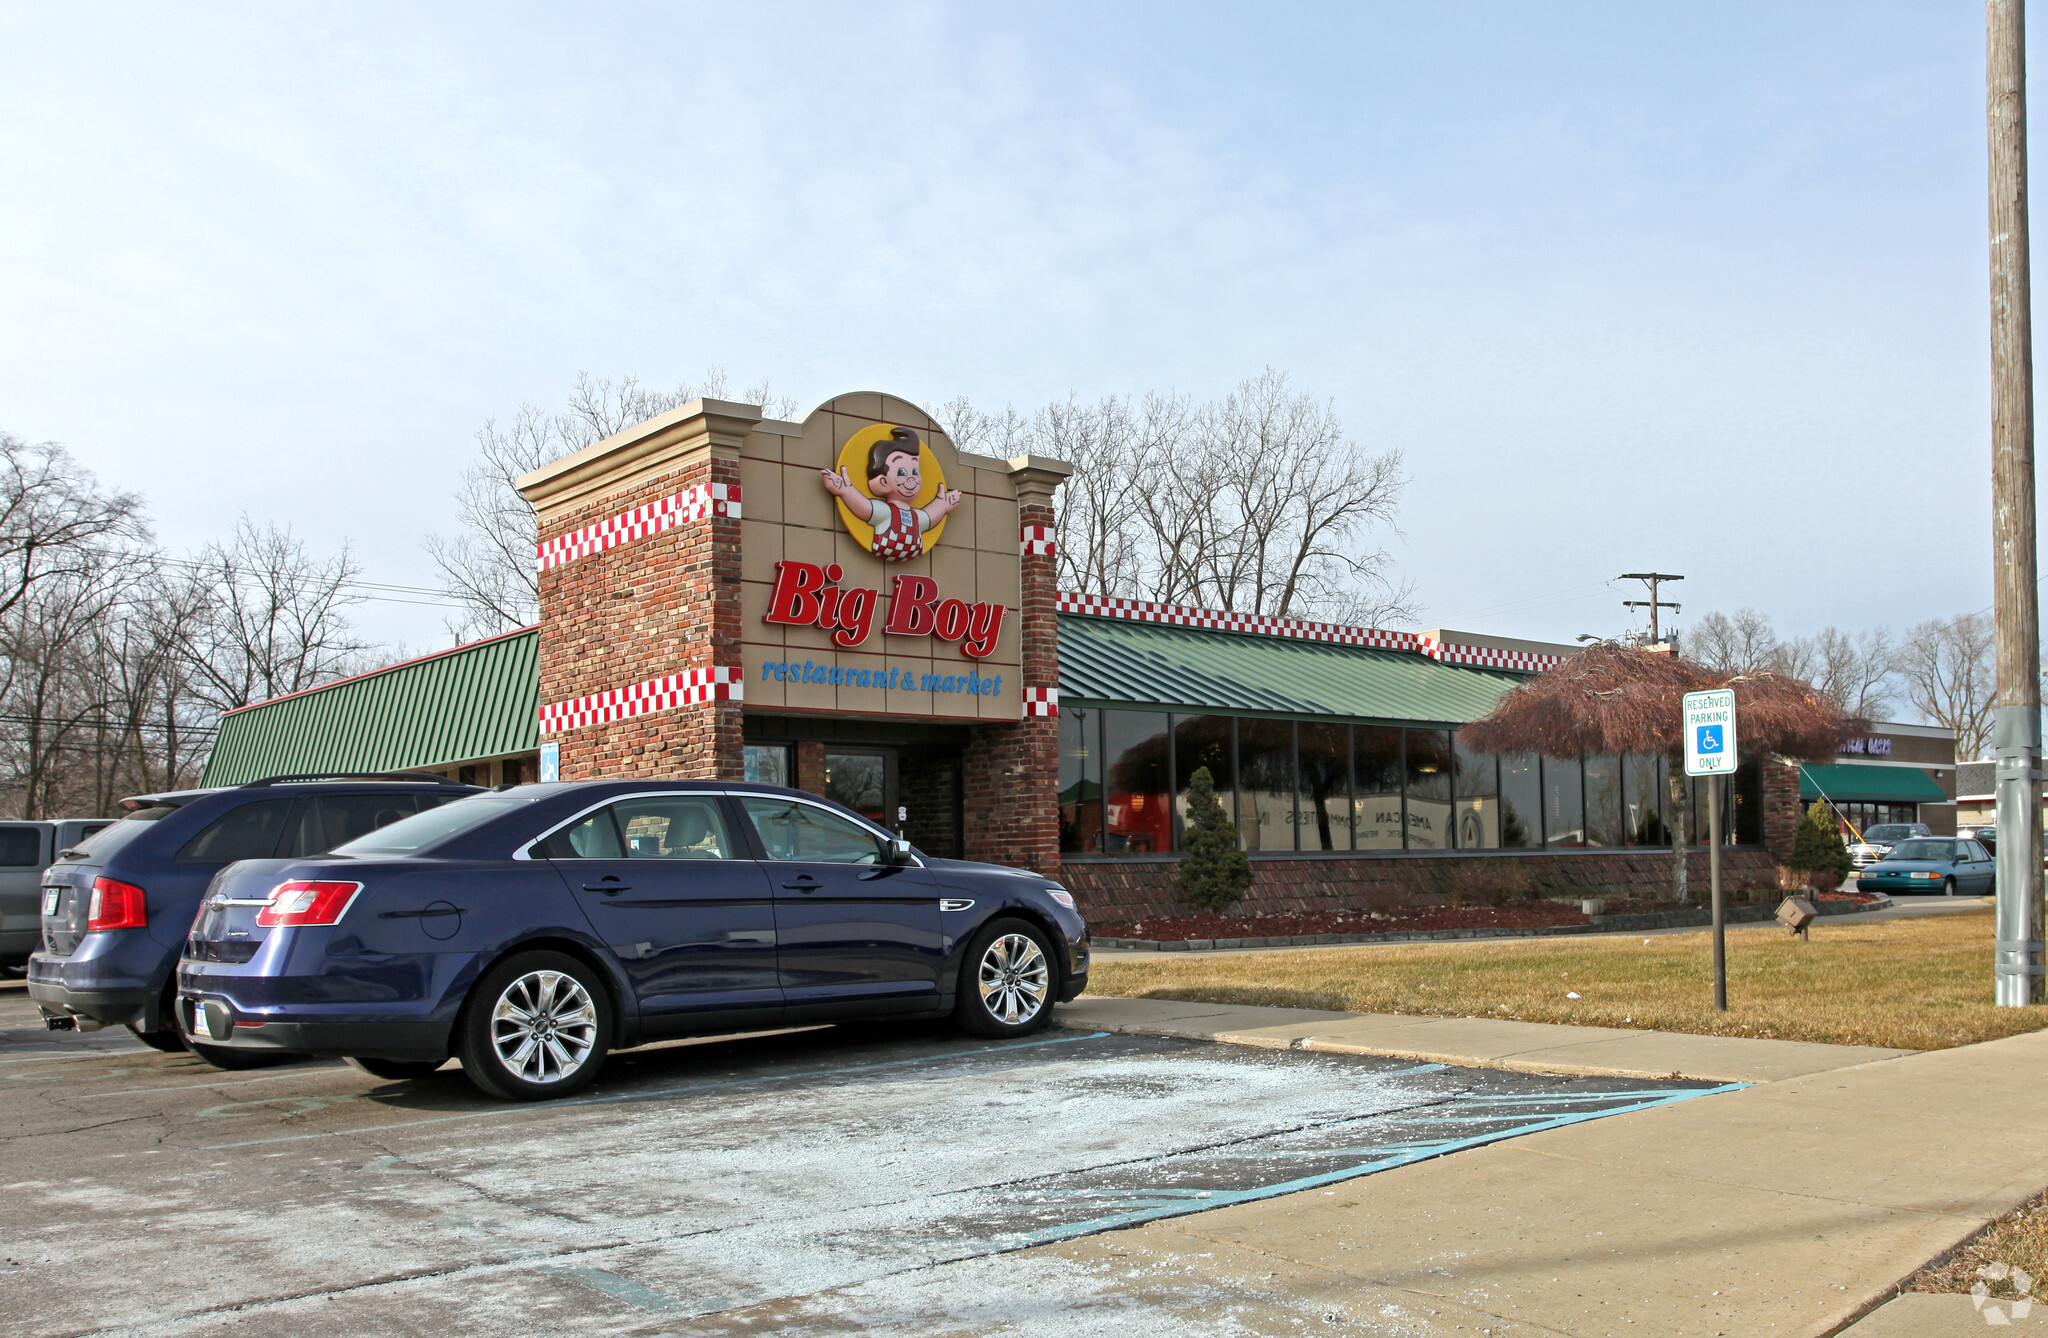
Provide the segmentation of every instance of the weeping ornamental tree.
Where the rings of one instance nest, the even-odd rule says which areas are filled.
[[[1751,757],[1771,752],[1789,758],[1820,761],[1835,756],[1842,741],[1867,732],[1868,721],[1849,715],[1805,681],[1768,671],[1730,676],[1714,675],[1677,655],[1598,642],[1505,694],[1486,718],[1461,730],[1461,740],[1476,750],[1503,753],[1535,753],[1561,759],[1610,754],[1664,754],[1669,760],[1668,828],[1672,839],[1672,887],[1675,900],[1686,901],[1687,815],[1689,811],[1682,760],[1682,697],[1689,692],[1726,687],[1735,692],[1740,750]]]

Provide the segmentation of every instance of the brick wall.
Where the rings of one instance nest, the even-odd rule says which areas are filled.
[[[1236,909],[1245,914],[1303,913],[1341,909],[1388,909],[1441,899],[1449,876],[1462,865],[1500,866],[1503,856],[1478,859],[1392,857],[1381,859],[1253,859],[1254,887]],[[1565,898],[1669,897],[1670,852],[1648,849],[1638,852],[1514,856],[1511,863],[1528,869],[1538,895]],[[1172,883],[1177,867],[1174,861],[1105,860],[1066,863],[1060,875],[1091,922],[1106,923],[1190,912],[1190,908],[1174,900]],[[1776,862],[1767,851],[1748,848],[1723,851],[1724,890],[1776,882]],[[1696,850],[1689,855],[1688,878],[1694,903],[1708,905],[1708,853]]]
[[[552,567],[540,573],[539,681],[543,705],[573,701],[696,670],[739,665],[739,520],[713,513]],[[521,480],[539,518],[542,544],[703,484],[738,485],[737,440],[759,411],[706,401],[641,425],[639,439],[614,438]],[[651,776],[733,779],[743,776],[741,702],[713,699],[548,734],[560,746],[562,780]]]
[[[1055,877],[1059,872],[1058,802],[1058,721],[1055,715],[1027,715],[1017,723],[973,727],[961,764],[965,858],[1031,869]],[[1026,689],[1057,689],[1058,680],[1057,617],[1057,561],[1051,552],[1023,556],[1020,599],[1021,667]],[[1065,475],[1065,466],[1056,473],[1026,467],[1016,472],[1020,526],[1052,528],[1055,516],[1050,494]]]
[[[1803,810],[1800,801],[1799,765],[1796,761],[1768,756],[1762,764],[1763,841],[1766,848],[1780,862],[1790,860]]]

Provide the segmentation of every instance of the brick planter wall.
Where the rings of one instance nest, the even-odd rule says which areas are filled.
[[[1527,869],[1536,895],[1567,899],[1669,896],[1670,851],[1643,851],[1474,857],[1430,857],[1253,859],[1254,887],[1236,910],[1246,914],[1306,913],[1344,909],[1391,909],[1412,904],[1441,902],[1458,867],[1515,865]],[[1174,900],[1172,882],[1178,865],[1172,860],[1117,859],[1067,862],[1060,875],[1091,921],[1105,923],[1190,912],[1191,908]],[[1776,881],[1776,863],[1767,850],[1742,848],[1723,851],[1724,890]],[[1688,881],[1694,903],[1708,904],[1708,852],[1698,849],[1689,854]]]

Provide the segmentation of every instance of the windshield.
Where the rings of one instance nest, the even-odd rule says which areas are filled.
[[[1897,841],[1921,834],[1915,827],[1895,824],[1874,826],[1866,831],[1866,840],[1880,842]]]
[[[401,820],[335,847],[332,853],[344,855],[412,854],[474,829],[531,803],[531,798],[506,794],[484,794],[457,800]]]
[[[1902,842],[1891,851],[1890,858],[1897,860],[1915,860],[1946,861],[1955,858],[1954,842],[1938,840],[1908,840]]]

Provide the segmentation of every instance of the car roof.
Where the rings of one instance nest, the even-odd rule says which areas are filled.
[[[486,793],[485,788],[423,775],[394,776],[326,779],[296,776],[275,777],[239,785],[205,787],[129,796],[119,800],[119,807],[127,811],[154,806],[178,807],[209,796],[250,790],[275,789],[282,793],[355,790],[415,785],[425,788],[455,790],[465,794]]]

